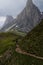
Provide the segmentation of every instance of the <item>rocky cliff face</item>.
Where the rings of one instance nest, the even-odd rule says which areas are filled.
[[[22,12],[18,15],[16,20],[17,26],[16,24],[17,27],[15,28],[25,32],[28,32],[41,21],[38,20],[40,20],[40,16],[41,16],[39,9],[33,4],[32,0],[28,0],[26,6]],[[14,28],[15,27],[11,28],[14,29]]]
[[[12,16],[6,16],[6,19],[2,29],[1,28],[1,32],[3,32],[8,28],[14,24],[14,20]]]
[[[14,29],[17,29],[24,32],[29,32],[30,30],[33,29],[33,27],[35,27],[37,24],[41,22],[39,21],[41,16],[41,14],[38,8],[33,4],[32,0],[28,0],[25,8],[23,9],[23,11],[17,16],[16,20],[14,20],[13,19],[11,20],[10,17],[9,20],[8,20],[8,17],[7,19],[8,21],[7,24],[4,25],[4,27],[3,27],[4,29],[7,28],[12,25],[11,31],[13,29],[14,30]],[[13,24],[12,24],[12,20],[15,22],[14,24],[16,24],[16,26],[13,26]],[[10,22],[9,21],[10,20]],[[8,25],[6,26],[6,25]]]

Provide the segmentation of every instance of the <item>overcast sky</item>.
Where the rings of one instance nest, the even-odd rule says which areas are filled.
[[[0,16],[4,16],[8,15],[17,16],[17,14],[21,12],[24,7],[25,7],[26,3],[27,0],[0,0]],[[39,7],[40,11],[43,11],[43,0],[34,0],[32,1],[36,4],[35,5]]]
[[[0,16],[2,16],[11,15],[15,17],[22,11],[26,4],[27,0],[0,0]],[[43,0],[33,0],[33,3],[41,10],[39,11],[43,11]],[[0,26],[2,26],[4,22],[4,20],[7,18],[3,17],[0,17]]]
[[[25,7],[26,3],[27,0],[0,0],[0,16],[10,15],[15,16],[20,12],[21,12],[24,7]]]
[[[26,6],[26,2],[27,0],[0,0],[0,27],[2,27],[3,24],[3,25],[5,20],[6,20],[6,17],[5,17],[6,15],[10,15],[16,17],[23,9]],[[4,16],[4,17],[3,17]]]

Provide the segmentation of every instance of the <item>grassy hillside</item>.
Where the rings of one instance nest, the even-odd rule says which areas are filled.
[[[23,40],[22,38],[22,42],[21,40],[19,44],[21,49],[26,51],[27,52],[34,54],[38,56],[43,56],[43,19],[40,24],[35,27],[32,31],[27,34],[27,35]]]
[[[26,50],[25,51],[39,56],[43,56],[43,19],[42,22],[34,29],[29,33],[28,32],[27,36],[23,37],[19,35],[17,35],[13,33],[8,32],[6,33],[0,33],[0,65],[43,65],[43,60],[38,59],[30,56],[19,53],[15,51],[16,47],[16,45],[20,44],[19,45],[19,46],[22,50]]]
[[[19,30],[15,29],[14,30],[12,29],[11,28],[10,32],[14,32],[14,34],[19,35],[24,37],[25,35],[26,37],[26,32],[23,32]]]
[[[22,37],[13,33],[7,32],[9,33],[0,33],[0,54],[1,54],[8,49],[8,47],[13,45],[14,46],[18,40],[20,40]]]
[[[43,60],[40,60],[26,55],[18,53],[15,51],[17,42],[17,40],[21,40],[22,37],[15,35],[12,33],[4,33],[0,34],[0,39],[1,43],[0,44],[0,65],[43,65]]]
[[[43,60],[40,60],[26,55],[20,54],[16,52],[15,51],[14,47],[12,48],[11,46],[10,49],[6,52],[4,54],[0,61],[0,65],[43,65]],[[9,54],[11,55],[8,55]]]

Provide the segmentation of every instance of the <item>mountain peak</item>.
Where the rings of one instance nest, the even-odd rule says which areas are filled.
[[[32,0],[27,0],[27,3],[32,3]]]
[[[23,11],[17,16],[16,20],[14,20],[15,23],[14,24],[12,26],[9,27],[12,27],[11,29],[15,30],[14,29],[16,29],[24,32],[28,32],[31,31],[36,25],[40,23],[39,19],[40,20],[41,16],[40,10],[33,4],[32,0],[28,0],[25,8],[23,9]],[[7,26],[13,23],[10,22],[9,24],[7,24]],[[16,24],[16,26],[14,24]],[[18,26],[18,27],[15,27]],[[11,20],[10,21],[11,21]],[[13,27],[12,26],[13,26]],[[4,28],[5,28],[5,27]]]
[[[13,21],[13,17],[11,16],[6,15],[8,16],[6,16],[5,25],[4,26],[9,23]]]

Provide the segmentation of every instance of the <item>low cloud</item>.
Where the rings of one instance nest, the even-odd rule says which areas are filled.
[[[21,12],[24,7],[25,7],[26,3],[27,0],[0,0],[0,16],[4,16],[8,15],[17,16],[17,14]]]

